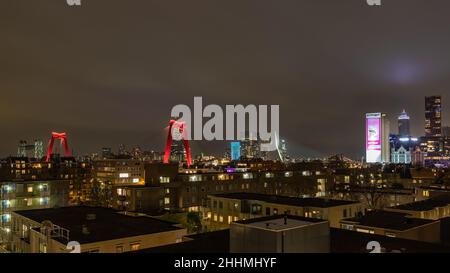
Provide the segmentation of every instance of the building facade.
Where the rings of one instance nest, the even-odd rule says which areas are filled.
[[[317,219],[328,220],[331,227],[339,227],[339,221],[344,218],[351,217],[364,213],[364,207],[360,202],[317,198],[299,198],[247,193],[229,193],[223,194],[210,195],[207,206],[202,207],[202,213],[205,224],[209,229],[213,230],[227,228],[233,222],[261,217],[286,214]]]

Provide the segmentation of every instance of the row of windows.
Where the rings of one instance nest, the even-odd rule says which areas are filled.
[[[229,175],[231,174],[220,174],[216,176],[215,175],[211,176],[193,175],[188,176],[188,181],[193,182],[206,181],[211,180],[213,181],[218,180],[220,181],[233,180],[237,174]],[[314,174],[317,175],[321,175],[321,172],[319,171],[314,172],[310,171],[303,171],[301,172],[302,176],[310,176]],[[252,179],[254,178],[254,174],[252,173],[243,173],[241,177],[243,179]],[[268,172],[264,174],[266,179],[267,178],[274,178],[276,173]],[[283,173],[284,178],[285,177],[292,177],[294,176],[294,172],[290,171]],[[161,183],[169,183],[167,182],[162,182],[163,177],[161,177],[160,180]]]
[[[212,221],[217,222],[223,223],[224,221],[224,216],[219,214],[208,212],[207,217],[212,220]],[[228,216],[227,219],[227,223],[230,224],[233,222],[239,221],[239,217],[235,216]]]

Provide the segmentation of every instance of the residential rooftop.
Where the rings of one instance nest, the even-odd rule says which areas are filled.
[[[241,200],[255,200],[270,203],[280,204],[293,206],[304,207],[315,207],[326,208],[347,205],[355,204],[360,203],[356,201],[338,200],[334,199],[316,198],[307,198],[291,197],[272,195],[261,194],[249,193],[226,193],[224,194],[216,194],[210,195],[216,197]]]
[[[411,218],[409,214],[405,213],[394,212],[388,211],[370,211],[365,215],[358,217],[350,218],[342,220],[341,223],[349,224],[350,223],[361,226],[382,228],[386,229],[402,231],[421,226],[429,224],[435,222],[435,220],[422,219],[416,218]]]
[[[367,246],[368,242],[375,241],[379,242],[382,248],[386,252],[400,251],[404,253],[450,253],[450,246],[419,241],[395,238],[379,235],[362,233],[354,231],[332,228],[330,228],[330,253],[368,253]],[[137,253],[182,253],[230,253],[230,229],[222,230],[184,237],[188,240],[181,243],[162,246],[158,247],[139,250]]]
[[[392,207],[390,208],[393,209],[403,210],[410,211],[427,211],[432,210],[436,208],[448,206],[450,203],[450,198],[441,198],[435,197],[437,198],[433,198],[415,202],[408,203]]]
[[[317,223],[327,222],[328,221],[314,218],[309,218],[297,216],[289,215],[284,216],[282,215],[275,215],[271,216],[242,220],[234,223],[241,224],[251,226],[256,228],[267,229],[277,231],[289,229],[293,228],[297,228],[310,225]]]
[[[15,213],[39,223],[47,220],[60,227],[69,230],[69,237],[70,241],[77,241],[83,244],[144,235],[170,231],[181,229],[172,223],[145,216],[140,216],[126,215],[118,212],[112,209],[96,207],[78,206],[66,207],[46,209],[16,211]],[[87,227],[89,234],[83,233],[83,226]],[[56,240],[67,243],[62,237]]]

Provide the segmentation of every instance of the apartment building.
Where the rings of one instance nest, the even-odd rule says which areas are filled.
[[[74,251],[78,251],[82,253],[119,253],[139,250],[139,249],[155,247],[171,244],[179,243],[186,234],[186,229],[176,227],[171,223],[138,214],[128,214],[120,213],[112,209],[95,207],[76,206],[72,207],[19,211],[12,213],[12,252],[27,253],[68,253]]]
[[[209,195],[207,206],[201,208],[202,215],[206,226],[211,230],[227,228],[233,222],[267,216],[287,214],[297,216],[326,220],[329,222],[331,227],[339,227],[340,220],[346,218],[355,216],[364,213],[364,208],[361,203],[353,201],[349,201],[319,198],[302,198],[249,193],[226,193],[222,194]]]
[[[0,246],[7,250],[10,250],[11,233],[12,229],[11,225],[12,221],[12,213],[16,211],[36,209],[50,208],[58,206],[61,207],[69,205],[69,198],[70,180],[58,180],[36,181],[14,181],[4,181],[0,182],[0,199],[1,203],[0,210]]]

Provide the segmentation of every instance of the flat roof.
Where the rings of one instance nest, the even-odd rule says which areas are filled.
[[[442,186],[434,186],[430,185],[432,186],[420,186],[416,187],[416,188],[424,190],[428,190],[439,191],[449,192],[450,190],[450,188],[442,188]]]
[[[172,223],[145,216],[134,216],[122,214],[112,209],[97,207],[76,206],[72,207],[66,207],[46,209],[15,211],[15,213],[39,223],[48,220],[54,224],[69,230],[69,239],[72,241],[77,241],[81,244],[91,243],[96,242],[143,235],[177,230],[181,229]],[[88,229],[90,234],[83,234],[82,229],[84,224]],[[87,215],[95,215],[95,219],[91,220],[87,220]],[[59,238],[55,239],[66,244],[66,240]]]
[[[173,244],[152,248],[142,249],[131,253],[229,253],[230,243],[230,236],[229,229],[224,229],[226,230],[221,230],[194,235],[184,236],[189,240],[179,243]]]
[[[450,203],[450,199],[446,198],[447,199],[441,198],[431,198],[433,199],[428,199],[420,201],[409,203],[404,204],[392,207],[390,208],[395,209],[410,211],[427,211],[432,210],[439,207],[443,207],[449,205]]]
[[[267,216],[249,219],[244,220],[236,221],[236,223],[250,225],[257,223],[263,222],[267,222],[279,220],[283,220],[283,225],[285,216],[283,215],[273,215],[271,216]],[[289,221],[290,220],[295,220],[300,222],[315,223],[322,222],[326,222],[327,220],[320,219],[314,218],[309,218],[300,216],[292,215],[286,215]]]
[[[286,223],[284,215],[273,215],[275,216],[270,216],[238,221],[235,223],[247,225],[253,227],[277,231],[306,226],[313,224],[323,222],[321,223],[327,222],[326,220],[311,218],[289,215],[286,216]]]
[[[432,223],[438,220],[433,220],[414,218],[410,217],[410,215],[406,213],[393,212],[389,211],[371,211],[361,217],[348,218],[340,221],[343,222],[351,222],[357,225],[369,227],[374,227],[395,230],[402,231]]]
[[[308,198],[290,197],[274,195],[259,194],[251,193],[226,193],[224,194],[214,194],[210,195],[216,197],[233,199],[244,200],[254,200],[261,201],[269,203],[273,203],[287,205],[302,207],[315,207],[326,208],[338,206],[348,205],[360,203],[356,201],[340,200],[335,199],[315,198]]]
[[[387,252],[398,251],[405,253],[450,253],[450,246],[445,245],[405,239],[399,238],[394,238],[381,235],[369,234],[334,228],[330,228],[330,253],[366,253],[369,251],[366,249],[368,242],[373,241],[379,242],[381,247]],[[211,232],[185,237],[193,240],[191,240],[180,243],[145,249],[134,252],[135,253],[179,253],[183,254],[194,253],[230,253],[230,230],[226,229],[219,231]]]
[[[401,251],[403,253],[450,253],[450,246],[420,241],[396,238],[380,235],[363,233],[359,232],[335,228],[330,228],[330,239],[331,237],[330,247],[331,253],[365,253],[369,252],[367,249],[367,244],[372,241],[375,241],[380,243],[381,248],[385,249],[385,252]]]

